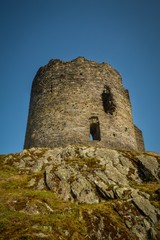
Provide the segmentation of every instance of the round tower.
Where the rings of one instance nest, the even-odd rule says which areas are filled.
[[[24,148],[37,147],[60,147],[69,144],[76,144],[95,145],[116,148],[133,149],[137,150],[137,145],[135,129],[132,118],[131,106],[128,91],[123,87],[120,74],[108,64],[104,63],[98,63],[84,59],[82,56],[72,61],[66,62],[58,60],[52,60],[45,66],[39,69],[33,81],[31,95],[29,113]]]

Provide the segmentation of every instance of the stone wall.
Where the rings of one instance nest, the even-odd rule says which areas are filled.
[[[81,57],[69,62],[63,62],[59,60],[52,60],[45,66],[39,69],[33,81],[31,95],[27,129],[24,148],[37,147],[50,147],[65,146],[68,144],[82,144],[104,146],[115,148],[133,149],[138,150],[130,103],[128,91],[123,87],[120,74],[108,64],[104,63],[98,63],[84,59],[83,57]]]
[[[135,126],[135,132],[136,138],[138,149],[139,151],[144,152],[145,151],[145,147],[144,144],[142,131],[135,125],[134,128]]]

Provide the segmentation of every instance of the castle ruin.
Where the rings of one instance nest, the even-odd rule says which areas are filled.
[[[33,81],[31,95],[29,113],[24,148],[39,147],[61,147],[70,144],[82,144],[90,146],[99,146],[124,149],[132,149],[140,151],[144,151],[144,145],[142,133],[133,123],[131,106],[128,91],[123,87],[121,75],[110,65],[106,63],[97,63],[93,61],[89,61],[82,57],[79,57],[72,61],[66,62],[58,60],[52,60],[45,66],[40,68]]]

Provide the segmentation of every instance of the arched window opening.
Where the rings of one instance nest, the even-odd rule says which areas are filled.
[[[100,133],[100,126],[99,122],[98,117],[91,117],[90,120],[90,140],[92,141],[96,140],[100,141],[101,140]]]
[[[113,114],[113,113],[115,110],[116,106],[114,102],[112,93],[111,92],[109,87],[105,85],[104,88],[103,92],[101,96],[102,98],[103,108],[106,113],[108,113]]]

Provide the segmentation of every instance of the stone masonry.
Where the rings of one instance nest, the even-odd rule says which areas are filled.
[[[33,81],[31,95],[29,113],[24,148],[39,147],[58,147],[65,146],[69,144],[84,144],[90,146],[101,146],[113,148],[132,149],[140,151],[144,151],[144,145],[142,133],[133,123],[131,106],[129,96],[128,90],[124,89],[122,82],[121,75],[110,65],[106,63],[97,63],[93,61],[89,61],[82,57],[79,57],[74,60],[69,62],[65,62],[58,60],[52,60],[45,66],[40,68]]]

